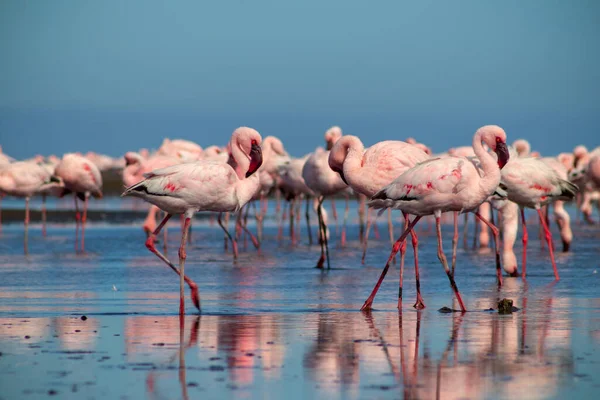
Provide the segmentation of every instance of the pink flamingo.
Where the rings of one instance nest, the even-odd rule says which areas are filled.
[[[4,166],[0,170],[0,194],[5,194],[18,197],[25,197],[24,238],[24,252],[28,255],[28,226],[30,221],[29,210],[29,202],[31,196],[42,191],[59,185],[60,181],[47,172],[48,171],[38,164],[31,162],[15,162]]]
[[[76,237],[75,248],[77,251],[77,237],[80,218],[77,197],[84,201],[84,207],[83,214],[81,218],[81,238],[80,247],[81,251],[85,251],[85,226],[87,218],[88,200],[90,195],[96,198],[102,198],[102,177],[96,165],[86,158],[77,154],[69,153],[64,155],[60,163],[56,166],[55,175],[63,180],[65,188],[61,196],[73,192],[76,212]]]
[[[481,166],[482,173],[471,159],[463,157],[452,157],[433,159],[419,164],[405,172],[373,196],[369,203],[373,208],[395,208],[416,216],[393,246],[392,251],[378,281],[371,294],[364,304],[362,310],[371,310],[374,298],[389,268],[390,263],[409,233],[423,216],[434,214],[436,221],[438,244],[438,256],[446,272],[455,295],[463,312],[466,310],[443,251],[440,220],[442,212],[453,211],[466,212],[475,210],[497,190],[501,178],[500,169],[508,162],[509,155],[506,143],[506,133],[498,126],[490,125],[478,129],[473,138],[472,146]],[[497,161],[482,147],[482,140],[498,155]],[[422,299],[417,285],[417,304]]]
[[[317,268],[323,268],[326,254],[328,270],[330,267],[327,233],[327,227],[323,218],[323,212],[322,205],[325,197],[335,194],[343,190],[347,187],[346,183],[342,180],[339,174],[335,172],[330,168],[328,163],[330,152],[319,147],[309,157],[303,167],[302,174],[307,186],[318,196],[318,205],[317,212],[319,223],[319,235],[321,247],[321,255],[317,263]]]
[[[355,191],[365,195],[371,197],[401,174],[419,163],[429,159],[428,155],[417,147],[401,141],[382,141],[366,149],[358,137],[350,135],[345,135],[334,146],[329,157],[329,164],[331,169],[339,173],[344,181]],[[411,231],[413,248],[415,256],[415,266],[417,285],[419,285],[418,262],[418,256],[417,252],[418,240],[415,233]],[[401,250],[401,265],[399,295],[399,306],[402,298],[403,272],[405,246]],[[368,226],[363,251],[363,263],[366,250],[368,231]],[[423,301],[417,301],[416,307],[420,308],[424,307]],[[405,224],[409,223],[405,216]]]
[[[561,239],[563,245],[562,250],[564,252],[568,252],[573,238],[573,235],[570,224],[570,217],[568,213],[565,209],[563,200],[556,200],[553,204],[553,213],[558,226]],[[555,171],[561,179],[567,181],[568,179],[568,173],[567,169],[561,161],[557,158],[549,157],[545,157],[540,159]]]
[[[256,130],[246,127],[240,127],[233,132],[230,144],[232,164],[204,160],[193,163],[180,164],[154,171],[146,175],[146,179],[126,189],[122,196],[129,195],[139,197],[167,212],[166,216],[146,242],[146,247],[180,276],[180,303],[179,314],[184,316],[184,281],[190,286],[192,302],[200,311],[200,299],[196,283],[185,275],[184,268],[187,255],[185,249],[189,227],[194,213],[200,211],[227,212],[238,212],[253,197],[260,187],[259,177],[255,173],[262,163],[261,136]],[[185,219],[179,252],[179,269],[154,247],[155,237],[174,214],[183,214]]]
[[[179,156],[179,152],[183,152],[194,155],[199,159],[202,155],[203,151],[201,146],[191,141],[179,139],[172,140],[165,138],[161,146],[157,152],[157,154],[165,156],[177,157]]]
[[[293,158],[279,167],[279,174],[281,181],[279,187],[285,195],[290,203],[289,207],[290,213],[290,233],[292,244],[296,243],[295,231],[293,223],[294,219],[294,210],[296,206],[296,201],[304,196],[308,204],[308,198],[315,196],[313,191],[307,186],[302,174],[303,168],[310,155],[310,153],[300,158]],[[311,231],[308,213],[308,205],[307,205],[306,217],[308,230],[310,239]],[[281,223],[284,216],[280,222],[280,229],[279,236],[281,239],[282,233],[282,227]]]
[[[534,158],[528,158],[512,157],[502,171],[502,188],[508,192],[508,199],[520,205],[523,228],[523,245],[522,278],[526,277],[526,251],[528,236],[524,212],[524,207],[534,208],[538,213],[541,224],[544,230],[554,272],[555,279],[560,280],[554,256],[551,233],[546,223],[541,207],[555,200],[572,200],[578,191],[578,187],[566,180],[560,178],[559,174],[551,167],[541,160]]]

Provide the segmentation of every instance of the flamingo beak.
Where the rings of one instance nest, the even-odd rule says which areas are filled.
[[[497,154],[498,160],[498,165],[501,170],[504,166],[505,166],[509,159],[509,152],[507,147],[505,143],[503,142],[498,142],[496,145],[495,153]]]
[[[246,174],[246,178],[250,177],[253,174],[259,169],[262,164],[263,160],[261,147],[257,144],[252,144],[250,155],[251,159],[249,168]]]
[[[326,150],[329,151],[333,148],[333,143],[332,141],[328,141],[326,146]]]

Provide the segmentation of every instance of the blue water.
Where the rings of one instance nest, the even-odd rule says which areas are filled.
[[[346,247],[341,247],[332,221],[331,250],[332,270],[313,269],[320,254],[318,245],[308,246],[303,220],[299,244],[291,245],[286,225],[283,238],[278,240],[278,221],[272,220],[266,225],[260,254],[241,240],[239,260],[233,261],[231,253],[223,250],[223,233],[207,221],[195,223],[185,271],[199,285],[203,310],[200,315],[187,297],[185,325],[181,328],[178,317],[178,277],[144,247],[145,235],[138,226],[90,225],[86,232],[86,253],[77,255],[74,250],[74,226],[50,227],[46,239],[36,224],[30,230],[30,255],[23,256],[21,225],[4,226],[0,242],[0,399],[71,398],[285,398],[435,398],[437,390],[442,398],[590,398],[600,387],[596,372],[600,360],[599,227],[574,224],[573,252],[556,256],[561,280],[555,283],[546,248],[541,248],[535,223],[531,222],[527,281],[506,277],[503,289],[496,289],[493,253],[459,245],[456,280],[470,313],[443,314],[436,310],[444,306],[457,308],[446,276],[436,256],[435,237],[425,220],[419,230],[422,293],[427,307],[423,312],[415,312],[412,251],[407,255],[404,277],[404,302],[400,313],[397,309],[398,265],[393,265],[375,301],[372,314],[358,311],[379,276],[390,249],[386,226],[380,222],[381,239],[371,239],[365,265],[361,264],[356,217],[351,216]],[[484,309],[495,308],[499,298],[511,298],[520,310],[508,316]],[[169,225],[168,256],[176,260],[179,241],[178,222]],[[443,225],[446,255],[450,255],[452,224]],[[515,248],[520,259],[520,244]]]

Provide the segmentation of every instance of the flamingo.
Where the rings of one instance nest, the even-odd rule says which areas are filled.
[[[290,202],[290,232],[291,240],[293,244],[296,242],[295,233],[293,226],[293,211],[295,207],[296,200],[304,196],[306,197],[308,203],[308,198],[313,197],[314,193],[306,184],[302,174],[303,168],[310,155],[310,153],[300,158],[292,158],[279,167],[279,175],[281,179],[280,188]],[[309,239],[312,243],[311,236],[311,231],[309,221],[308,207],[306,213],[307,227],[309,234]],[[279,237],[281,237],[281,224]]]
[[[331,169],[339,173],[341,177],[352,189],[366,196],[371,197],[401,174],[419,163],[429,159],[427,153],[417,147],[401,141],[382,141],[366,149],[358,137],[350,135],[345,135],[334,145],[329,157],[329,164]],[[417,285],[419,285],[418,262],[417,250],[418,246],[418,240],[416,234],[412,232],[412,241],[415,258],[415,266]],[[401,250],[401,273],[399,293],[399,306],[402,298],[402,281],[405,246]],[[367,244],[368,227],[363,252],[363,263]],[[424,308],[422,300],[417,302],[417,307]]]
[[[77,197],[84,201],[84,207],[83,214],[81,218],[81,226],[82,232],[80,246],[81,251],[85,251],[85,225],[87,217],[88,200],[91,194],[95,198],[102,198],[102,177],[96,165],[86,158],[77,154],[67,153],[56,167],[55,171],[55,175],[63,180],[64,188],[62,195],[73,193],[76,212],[76,235],[75,248],[77,251],[77,236],[80,219]]]
[[[28,227],[30,219],[29,214],[29,202],[32,195],[60,184],[60,180],[53,176],[45,169],[41,166],[33,162],[15,162],[5,166],[0,169],[0,193],[18,197],[25,197],[24,238],[24,253],[28,255]]]
[[[553,206],[555,220],[559,228],[561,239],[563,245],[562,250],[564,252],[568,252],[572,241],[573,235],[570,224],[570,217],[568,213],[565,209],[563,200],[555,200]],[[540,159],[555,171],[561,179],[567,181],[568,179],[568,173],[567,169],[557,156],[557,158],[549,157],[545,157]]]
[[[528,236],[524,212],[524,207],[534,208],[538,213],[541,224],[544,230],[556,281],[560,280],[554,256],[551,233],[546,223],[541,207],[555,200],[572,200],[578,191],[577,186],[564,179],[551,167],[542,160],[534,158],[528,158],[512,157],[502,171],[502,182],[501,187],[508,193],[508,199],[520,205],[523,228],[523,245],[522,278],[526,277],[526,251]]]
[[[434,214],[436,222],[438,245],[438,256],[445,270],[462,312],[466,311],[464,304],[443,252],[440,220],[442,212],[453,211],[466,212],[475,210],[496,191],[500,182],[500,169],[504,167],[509,158],[505,131],[498,126],[490,125],[479,128],[474,134],[472,146],[481,167],[482,173],[471,159],[466,157],[451,157],[434,159],[423,162],[408,170],[373,196],[369,202],[370,206],[380,209],[391,207],[416,216],[393,246],[392,251],[378,281],[369,297],[362,307],[362,311],[371,309],[374,298],[389,268],[390,263],[409,233],[423,216]],[[483,148],[482,141],[497,154],[497,161]],[[421,298],[417,285],[417,304]]]
[[[191,141],[179,139],[172,140],[165,138],[161,146],[157,152],[157,154],[167,156],[175,157],[179,156],[179,152],[183,152],[187,153],[192,154],[197,158],[201,157],[203,152],[201,146]]]
[[[317,212],[319,223],[319,235],[321,247],[321,255],[317,263],[317,268],[323,268],[323,264],[325,260],[325,254],[327,257],[327,267],[330,268],[330,264],[327,235],[327,227],[323,218],[323,210],[322,205],[326,196],[333,195],[345,189],[347,185],[341,178],[339,174],[335,172],[330,168],[328,163],[330,152],[319,147],[309,157],[303,167],[302,174],[306,184],[318,197],[318,205]]]
[[[233,133],[230,140],[231,164],[215,161],[202,160],[192,163],[179,164],[154,171],[146,175],[146,179],[126,189],[122,196],[130,195],[141,198],[168,213],[146,242],[146,247],[180,276],[180,302],[179,313],[181,317],[185,314],[184,299],[184,281],[190,286],[192,302],[200,311],[200,300],[197,284],[185,275],[186,246],[189,227],[194,213],[200,211],[227,212],[238,212],[253,197],[260,187],[259,176],[255,173],[262,164],[261,137],[256,130],[246,127],[239,127]],[[155,236],[174,214],[183,214],[185,218],[179,253],[179,269],[154,247]]]

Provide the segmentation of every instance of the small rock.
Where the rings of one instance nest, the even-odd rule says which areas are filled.
[[[513,300],[504,298],[498,302],[498,313],[501,314],[509,314],[513,312]]]
[[[153,343],[153,346],[165,346],[165,343],[160,342],[158,343]]]
[[[272,345],[275,343],[273,341],[269,341],[265,343],[268,345]]]
[[[451,313],[454,311],[451,308],[447,307],[443,307],[439,309],[438,312],[443,313]]]
[[[80,332],[82,331],[80,330],[75,330],[75,332],[79,333]]]
[[[190,387],[195,387],[199,386],[198,383],[194,382],[191,382],[187,383],[187,386]]]
[[[88,319],[87,316],[83,315],[83,317],[82,315],[80,319],[83,321],[86,321]]]
[[[29,339],[32,338],[28,335],[24,336],[25,339]]]
[[[52,389],[51,388],[48,392],[48,395],[53,396],[53,395],[57,395],[59,393],[56,390]]]

